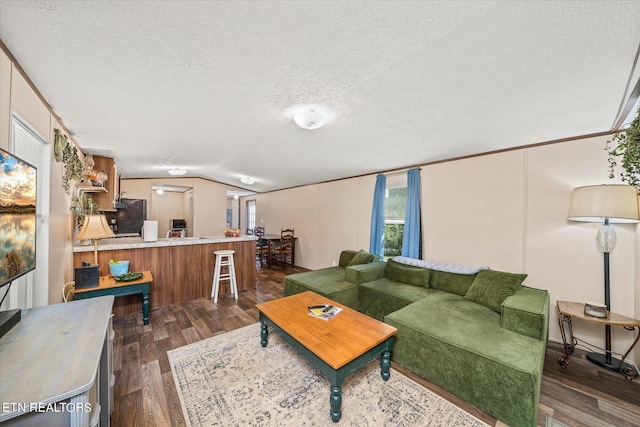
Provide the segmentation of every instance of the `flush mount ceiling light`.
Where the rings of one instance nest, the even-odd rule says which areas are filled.
[[[323,114],[313,110],[308,110],[299,112],[294,115],[294,120],[297,125],[302,128],[310,130],[317,129],[323,125],[326,120],[326,116]]]
[[[157,188],[156,191],[157,195],[159,195],[159,196],[164,194],[164,189],[160,188]]]
[[[241,177],[241,182],[247,185],[251,185],[255,183],[255,180],[253,178],[249,177],[243,177],[242,179]]]
[[[168,172],[170,175],[177,176],[185,175],[187,172],[187,170],[185,169],[176,168],[168,170]]]

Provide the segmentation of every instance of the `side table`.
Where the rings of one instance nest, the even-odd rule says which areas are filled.
[[[561,301],[557,301],[557,305],[559,313],[559,324],[564,346],[564,350],[565,354],[559,357],[558,362],[564,369],[569,363],[569,357],[573,352],[578,341],[573,334],[572,323],[572,319],[578,319],[597,324],[613,326],[619,326],[631,331],[638,330],[634,341],[624,355],[617,365],[617,370],[629,380],[632,380],[639,375],[634,366],[624,361],[631,352],[640,339],[640,320],[631,318],[607,311],[607,318],[600,318],[584,314],[584,303]],[[605,356],[596,353],[594,357],[589,357],[591,353],[588,355],[589,360],[599,363],[593,359],[598,356],[606,358],[610,365],[616,366],[613,362],[617,362],[617,359],[612,361],[611,352],[605,352]]]
[[[108,295],[112,295],[115,297],[139,294],[142,294],[142,305],[143,321],[144,325],[148,325],[149,321],[149,300],[150,286],[153,281],[152,275],[150,271],[143,271],[143,276],[139,279],[127,282],[117,281],[111,276],[100,276],[98,287],[78,289],[73,291],[74,299],[83,299]]]

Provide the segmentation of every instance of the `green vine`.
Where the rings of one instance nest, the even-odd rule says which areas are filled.
[[[635,119],[625,128],[614,134],[608,141],[605,149],[609,155],[608,159],[609,165],[608,169],[609,173],[609,178],[613,179],[615,176],[615,169],[617,165],[617,158],[621,158],[622,171],[620,175],[623,182],[636,187],[640,194],[640,108]]]
[[[76,147],[68,141],[67,136],[62,133],[59,129],[55,129],[54,152],[55,158],[57,162],[62,162],[64,166],[63,181],[63,187],[67,195],[70,194],[70,187],[71,181],[78,181],[83,178],[84,164],[78,155],[78,151]]]

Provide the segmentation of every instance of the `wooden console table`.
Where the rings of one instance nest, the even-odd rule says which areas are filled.
[[[565,354],[559,357],[558,362],[564,369],[569,363],[569,357],[573,352],[577,343],[577,339],[573,336],[572,321],[573,318],[603,325],[616,326],[623,327],[628,330],[633,331],[637,328],[638,332],[635,339],[620,361],[617,370],[629,380],[634,379],[638,374],[637,370],[631,365],[623,362],[631,352],[640,339],[640,320],[627,317],[607,311],[607,318],[600,318],[584,314],[584,303],[561,301],[557,301],[557,305],[559,313],[559,324],[564,346]]]
[[[83,299],[108,295],[112,295],[115,297],[140,294],[142,295],[142,305],[143,321],[144,325],[148,325],[149,321],[149,300],[150,286],[153,281],[152,275],[150,271],[143,271],[143,276],[139,279],[127,282],[116,281],[112,276],[100,276],[98,287],[78,289],[73,291],[74,299]]]
[[[0,394],[2,403],[0,422],[3,426],[20,425],[37,425],[85,427],[90,426],[90,418],[94,418],[96,424],[99,415],[101,426],[110,426],[110,400],[111,354],[109,342],[111,315],[114,297],[106,296],[83,301],[75,301],[23,310],[22,320],[0,339]],[[97,402],[90,402],[90,390],[97,384]]]

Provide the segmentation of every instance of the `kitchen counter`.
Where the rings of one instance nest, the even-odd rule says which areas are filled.
[[[238,237],[227,237],[223,236],[205,237],[163,238],[159,238],[154,242],[145,241],[139,237],[121,237],[102,239],[98,240],[98,251],[128,249],[172,246],[193,245],[198,245],[216,243],[241,242],[246,241],[256,241],[258,237],[249,235],[243,235]],[[86,245],[76,245],[72,248],[74,253],[85,252],[93,252],[93,244]]]
[[[211,294],[215,263],[215,250],[235,250],[234,258],[237,286],[239,291],[255,288],[257,275],[256,270],[256,236],[245,235],[238,237],[215,236],[211,237],[160,238],[154,242],[146,242],[139,237],[123,237],[98,240],[98,264],[100,268],[100,275],[109,275],[109,259],[126,260],[130,261],[129,272],[151,271],[154,279],[150,289],[149,301],[151,310],[159,307],[191,301],[201,298],[210,298]],[[118,297],[113,306],[114,314],[121,315],[141,312],[139,295]],[[73,247],[73,267],[80,267],[83,261],[94,263],[93,245],[78,245]],[[221,298],[230,293],[228,281],[222,281],[220,292]]]

